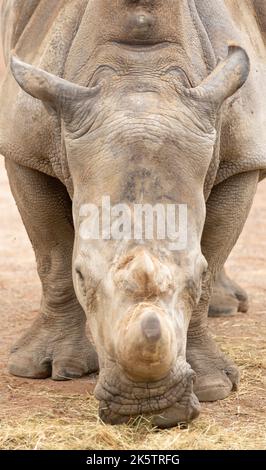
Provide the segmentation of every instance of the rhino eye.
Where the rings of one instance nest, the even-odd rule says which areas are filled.
[[[76,272],[79,280],[84,281],[84,277],[80,270],[78,269],[76,269]]]
[[[82,294],[85,295],[86,293],[85,279],[81,271],[79,270],[81,269],[76,269],[76,272],[78,280],[78,284]]]

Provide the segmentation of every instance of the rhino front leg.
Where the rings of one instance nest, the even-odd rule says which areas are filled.
[[[25,226],[35,252],[39,276],[42,284],[42,299],[40,313],[29,330],[22,337],[13,348],[9,361],[9,371],[14,375],[33,378],[45,378],[49,376],[56,380],[63,380],[79,377],[87,373],[97,370],[97,357],[95,351],[86,336],[85,329],[86,320],[84,312],[78,302],[74,291],[72,279],[72,255],[74,234],[71,211],[71,201],[63,185],[56,179],[7,160],[6,166],[12,191]]]
[[[251,172],[237,175],[228,179],[214,188],[208,201],[206,221],[202,241],[202,250],[208,262],[208,272],[204,281],[202,297],[197,308],[193,313],[188,333],[187,352],[187,360],[198,376],[195,386],[195,392],[200,401],[213,401],[225,398],[231,390],[236,388],[238,383],[238,370],[229,358],[222,354],[215,342],[208,334],[207,320],[209,304],[213,285],[213,280],[220,271],[237,240],[241,232],[249,212],[255,193],[259,177],[259,172]]]
[[[209,307],[209,316],[212,317],[227,316],[232,315],[238,312],[243,312],[243,313],[248,311],[248,297],[245,291],[235,282],[228,276],[224,268],[219,272],[219,273],[215,281]]]

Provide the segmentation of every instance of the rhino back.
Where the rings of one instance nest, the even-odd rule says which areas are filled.
[[[4,0],[2,7],[2,25],[1,29],[6,61],[8,64],[11,51],[14,50],[17,55],[22,59],[31,63],[36,63],[43,66],[56,74],[56,60],[59,73],[63,69],[62,64],[64,65],[68,51],[78,28],[88,0]]]
[[[12,50],[24,61],[34,64],[58,76],[63,76],[66,59],[70,47],[77,30],[86,5],[87,0],[26,0],[4,0],[2,13],[3,17],[2,35],[5,51],[5,58],[7,65]],[[60,137],[61,131],[58,120],[53,116],[48,114],[42,103],[31,98],[20,89],[7,68],[0,90],[1,109],[0,114],[0,153],[22,164],[57,177],[64,183],[66,182],[65,166],[61,152]]]
[[[265,16],[261,16],[261,25],[256,15],[265,13],[265,6],[258,0],[212,0],[189,0],[185,2],[170,0],[143,0],[139,2],[128,0],[48,0],[4,0],[3,10],[5,19],[3,33],[6,61],[13,47],[20,58],[55,74],[82,85],[88,84],[95,68],[106,60],[116,60],[117,49],[112,48],[114,43],[134,41],[130,20],[133,6],[140,3],[151,12],[154,22],[151,40],[175,45],[174,57],[169,57],[185,70],[193,85],[197,85],[215,66],[219,58],[226,56],[228,43],[233,42],[242,45],[247,51],[251,59],[252,70],[247,83],[228,104],[224,110],[221,143],[221,162],[217,182],[238,172],[266,168],[266,116],[265,112],[266,80],[266,49],[262,32]],[[20,90],[8,72],[1,90],[2,111],[0,115],[0,152],[9,157],[58,177],[64,182],[66,177],[62,168],[67,166],[60,149],[60,129],[55,119],[48,115],[42,104],[28,97]]]
[[[265,31],[266,23],[266,9],[265,2],[260,0],[228,0],[208,2],[196,0],[205,26],[214,48],[217,56],[224,54],[222,48],[229,42],[238,42],[247,52],[251,62],[251,69],[249,77],[245,85],[228,103],[224,109],[221,139],[220,164],[216,182],[218,183],[236,173],[260,169],[262,178],[265,174],[266,164],[266,53]]]
[[[14,49],[21,35],[28,24],[31,18],[38,6],[41,2],[41,0],[27,0],[29,1],[21,0],[3,0],[2,4],[1,21],[1,30],[2,42],[5,55],[6,62],[7,64],[10,51]]]

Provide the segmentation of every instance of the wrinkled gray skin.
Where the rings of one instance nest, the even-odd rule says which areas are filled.
[[[207,332],[207,316],[214,279],[219,275],[221,284],[238,300],[236,286],[226,284],[222,268],[245,223],[258,182],[266,168],[265,95],[265,7],[263,1],[217,0],[57,0],[5,0],[3,6],[3,37],[7,71],[1,87],[0,136],[0,151],[4,156],[13,194],[35,251],[43,292],[40,315],[13,349],[9,362],[10,373],[20,376],[60,380],[77,377],[97,370],[99,360],[100,374],[95,393],[100,403],[100,415],[106,422],[121,423],[138,414],[152,415],[155,426],[167,427],[195,418],[199,412],[199,401],[212,401],[225,398],[238,384],[238,371],[232,362],[222,354]],[[81,205],[89,202],[99,205],[102,196],[110,193],[112,204],[121,203],[188,203],[188,248],[181,252],[171,252],[167,241],[83,241],[78,234],[83,219],[78,215]],[[85,333],[86,316],[97,353]]]

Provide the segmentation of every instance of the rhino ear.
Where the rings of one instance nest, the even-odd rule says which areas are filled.
[[[63,111],[75,103],[94,97],[99,90],[99,87],[88,88],[77,85],[40,69],[23,62],[13,55],[11,58],[11,70],[15,79],[23,90],[31,96],[40,100],[47,104],[55,110],[59,110]]]
[[[250,69],[250,63],[249,58],[245,50],[238,46],[230,45],[228,51],[228,55],[226,59],[221,61],[214,70],[198,87],[188,90],[189,95],[197,100],[209,103],[216,110],[218,110],[226,99],[233,95],[239,88],[241,88],[246,81],[248,77]]]

